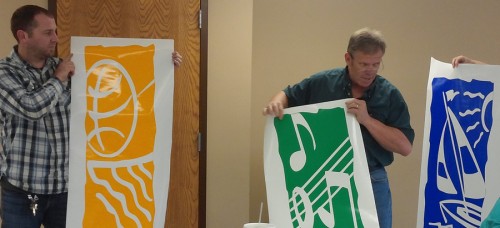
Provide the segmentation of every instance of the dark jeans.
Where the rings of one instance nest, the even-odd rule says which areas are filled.
[[[387,173],[383,167],[381,168],[370,171],[371,180],[375,201],[380,228],[392,228],[392,200],[390,188]]]
[[[2,222],[2,228],[38,228],[43,224],[45,228],[66,228],[66,226],[67,193],[48,195],[37,195],[38,199],[38,208],[35,215],[30,207],[31,201],[28,197],[28,193],[8,187],[2,187],[1,194],[0,215]]]

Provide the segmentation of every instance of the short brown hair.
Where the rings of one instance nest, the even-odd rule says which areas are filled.
[[[360,51],[364,53],[371,54],[375,53],[380,50],[385,54],[386,44],[382,36],[381,32],[373,29],[367,28],[363,28],[358,30],[352,34],[349,40],[347,51],[352,56],[355,51]]]
[[[19,41],[16,34],[18,30],[22,30],[28,32],[28,34],[31,34],[33,27],[34,29],[37,25],[34,19],[36,15],[40,14],[44,14],[50,17],[54,18],[54,16],[46,9],[39,6],[33,5],[26,5],[17,9],[13,14],[11,18],[11,31],[15,39]]]

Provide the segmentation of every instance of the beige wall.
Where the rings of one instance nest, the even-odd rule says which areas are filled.
[[[12,14],[14,10],[23,5],[28,4],[38,5],[47,8],[47,0],[18,0],[14,1],[10,0],[0,0],[0,41],[1,39],[0,46],[0,58],[2,58],[9,54],[13,46],[16,42],[11,32],[10,27],[10,19]]]
[[[426,87],[430,57],[433,56],[443,61],[450,61],[454,55],[465,54],[493,63],[500,64],[500,32],[496,26],[500,16],[497,12],[500,7],[500,1],[443,0],[401,1],[392,0],[372,1],[357,0],[351,1],[313,0],[306,1],[291,0],[209,0],[208,104],[207,228],[241,227],[245,221],[258,221],[260,202],[266,200],[262,166],[262,148],[264,119],[259,113],[271,96],[284,87],[318,71],[344,65],[343,56],[348,37],[354,30],[367,26],[379,29],[383,32],[389,45],[381,73],[399,87],[409,104],[416,135],[413,154],[408,157],[398,157],[389,170],[394,200],[394,227],[415,227],[416,221]],[[46,6],[47,0],[16,1],[0,0],[0,31],[9,31],[9,21],[12,11],[20,5],[28,3]],[[2,57],[8,54],[14,41],[9,32],[1,32],[0,53]]]
[[[232,227],[236,228],[241,227],[249,220],[250,168],[250,117],[253,112],[250,105],[251,85],[252,22],[252,1],[244,0],[209,0],[208,39],[208,108],[207,119],[208,123],[207,160],[207,228],[213,228]]]
[[[496,28],[500,17],[498,13],[500,1],[492,0],[480,1],[458,0],[448,0],[438,1],[432,0],[410,1],[389,0],[375,1],[356,0],[351,1],[311,0],[307,1],[289,0],[254,0],[253,26],[252,109],[251,125],[252,130],[250,218],[256,218],[259,205],[255,203],[266,196],[262,168],[262,145],[264,118],[260,116],[260,112],[271,96],[289,84],[294,83],[316,72],[334,67],[341,67],[345,65],[343,55],[346,49],[348,38],[353,31],[363,27],[371,27],[381,30],[385,36],[388,46],[384,60],[383,68],[379,73],[387,78],[401,90],[410,108],[412,124],[416,132],[413,153],[408,157],[396,156],[396,161],[388,168],[393,196],[394,227],[416,227],[417,209],[426,90],[430,58],[433,57],[449,63],[454,56],[464,54],[493,63],[500,64],[500,31]]]

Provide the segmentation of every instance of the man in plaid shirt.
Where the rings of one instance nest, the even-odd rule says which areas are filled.
[[[58,39],[54,17],[46,9],[32,5],[26,5],[16,10],[11,19],[11,30],[17,42],[10,55],[4,59],[0,60],[0,116],[2,145],[4,150],[1,154],[0,164],[1,182],[1,213],[2,227],[38,227],[42,224],[46,227],[65,227],[68,184],[70,99],[70,91],[69,80],[74,73],[75,67],[70,57],[65,60],[53,57]]]

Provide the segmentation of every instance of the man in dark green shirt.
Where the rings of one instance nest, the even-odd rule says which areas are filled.
[[[386,45],[379,31],[364,28],[357,31],[351,36],[345,56],[346,67],[321,72],[314,75],[293,86],[289,86],[275,95],[263,110],[264,114],[282,118],[284,108],[349,98],[353,98],[346,102],[347,112],[354,115],[360,124],[370,172],[379,222],[381,228],[392,228],[392,201],[387,174],[384,167],[391,164],[394,159],[393,152],[406,156],[411,153],[414,136],[414,131],[411,126],[408,108],[400,91],[388,81],[377,74],[384,54]]]

